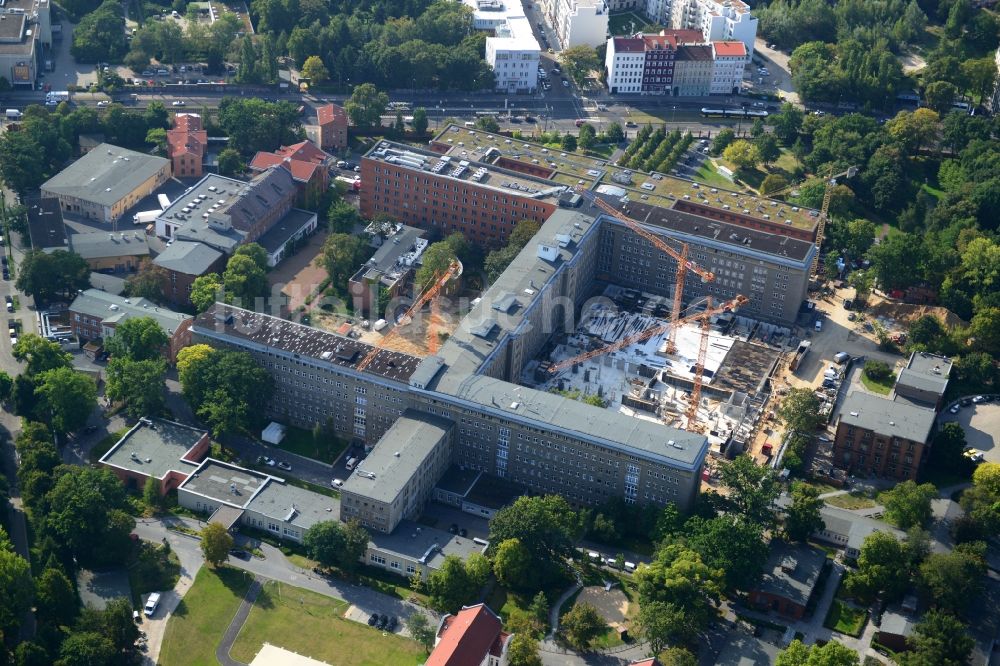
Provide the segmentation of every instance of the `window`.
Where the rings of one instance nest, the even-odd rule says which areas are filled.
[[[374,563],[379,564],[384,566],[386,564],[386,560],[383,556],[372,553],[369,559]]]

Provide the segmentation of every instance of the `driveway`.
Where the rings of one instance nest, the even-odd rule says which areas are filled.
[[[792,85],[788,54],[775,49],[768,48],[766,42],[761,38],[756,38],[754,47],[755,56],[763,61],[770,73],[770,81],[785,100],[799,105],[800,100]]]
[[[938,418],[941,423],[956,422],[962,426],[965,432],[968,446],[984,451],[985,460],[989,462],[1000,463],[1000,446],[997,440],[1000,435],[1000,405],[993,403],[984,403],[961,408],[957,414],[952,414],[945,409]]]

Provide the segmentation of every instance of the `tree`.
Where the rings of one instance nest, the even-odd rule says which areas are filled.
[[[107,384],[105,390],[106,397],[113,402],[124,402],[127,412],[132,418],[161,414],[165,406],[165,388],[166,362],[161,358],[138,361],[115,357],[108,363],[106,374]]]
[[[381,92],[371,83],[365,83],[355,87],[350,98],[345,105],[345,109],[352,123],[357,127],[366,128],[380,125],[382,116],[388,103],[388,97],[385,93]]]
[[[509,666],[542,666],[542,662],[538,651],[538,645],[534,637],[527,633],[521,632],[514,634],[508,647],[508,654]]]
[[[726,128],[719,131],[712,143],[711,152],[716,155],[721,155],[735,140],[735,133],[731,128]]]
[[[814,532],[824,529],[824,522],[820,512],[824,503],[815,487],[797,482],[792,485],[791,492],[792,504],[786,509],[785,522],[785,534],[792,540],[805,542]]]
[[[924,89],[924,99],[929,107],[941,114],[949,112],[959,92],[957,88],[953,83],[946,81],[933,81]]]
[[[484,265],[487,275],[487,280],[492,283],[499,277],[523,248],[537,233],[540,228],[540,224],[532,220],[521,220],[510,233],[506,247],[491,251],[486,257]]]
[[[126,279],[125,292],[129,297],[143,298],[157,302],[163,301],[162,284],[167,275],[165,270],[150,261],[144,261],[137,272],[133,275]]]
[[[847,223],[843,249],[852,259],[861,259],[873,245],[878,229],[874,223],[865,219],[854,219]]]
[[[783,104],[778,112],[770,116],[769,121],[773,128],[776,136],[786,145],[791,145],[795,141],[802,126],[804,117],[804,113],[792,104],[787,102]]]
[[[429,124],[427,112],[424,107],[416,107],[413,112],[412,128],[417,136],[423,136],[427,131]]]
[[[920,566],[920,577],[921,585],[937,608],[956,614],[963,614],[977,598],[982,588],[981,582],[982,576],[986,574],[986,562],[971,544],[961,544],[949,553],[931,553]]]
[[[931,610],[926,613],[914,629],[914,634],[909,641],[913,649],[909,652],[901,654],[899,663],[903,666],[961,666],[966,664],[976,642],[967,633],[965,624],[958,619],[941,611]]]
[[[480,116],[475,122],[475,127],[480,130],[487,132],[495,133],[500,131],[500,127],[499,124],[495,118],[491,116]]]
[[[600,66],[600,61],[594,48],[587,45],[578,45],[563,50],[558,56],[558,60],[564,72],[580,86],[586,77]]]
[[[754,169],[761,160],[761,156],[759,151],[755,145],[748,141],[741,139],[733,141],[723,152],[722,155],[725,160],[731,163],[738,169]]]
[[[750,589],[757,579],[767,559],[768,547],[764,539],[762,526],[730,515],[723,515],[707,520],[697,517],[691,518],[685,526],[688,536],[687,542],[689,547],[698,553],[706,566],[724,571],[726,587],[730,589]]]
[[[167,134],[165,129],[161,128],[152,128],[147,131],[145,142],[155,147],[157,152],[165,152],[167,141]]]
[[[26,363],[25,374],[32,378],[49,370],[72,367],[72,355],[64,351],[58,343],[47,340],[36,334],[31,333],[22,336],[12,350],[15,359]]]
[[[38,376],[35,394],[39,401],[38,408],[54,432],[61,434],[77,430],[85,424],[96,405],[97,388],[93,379],[70,368],[58,368],[44,372]]]
[[[757,525],[768,526],[774,522],[774,503],[780,492],[780,482],[774,470],[758,464],[749,455],[742,455],[720,467],[720,478],[722,485],[729,491],[724,500],[734,513]]]
[[[258,243],[252,242],[240,246],[234,251],[233,256],[237,256],[246,257],[252,260],[254,264],[261,270],[266,272],[268,268],[268,255],[266,250]]]
[[[892,376],[892,368],[884,362],[873,359],[865,362],[864,369],[864,374],[870,379],[876,382],[887,382]]]
[[[625,140],[625,132],[621,125],[617,122],[612,122],[606,126],[604,133],[604,138],[607,143],[618,144]]]
[[[160,492],[160,488],[158,480],[151,476],[147,478],[143,488],[143,501],[146,506],[155,513],[159,510],[163,503],[163,498]]]
[[[908,529],[913,526],[922,526],[931,518],[931,501],[938,496],[936,488],[931,484],[927,483],[919,485],[910,479],[899,484],[884,493],[883,498],[886,518],[902,529]]]
[[[606,630],[607,624],[592,605],[585,602],[577,602],[560,620],[560,632],[571,646],[578,650],[584,650],[588,649],[592,641]]]
[[[322,59],[318,56],[313,55],[306,59],[301,71],[302,75],[310,80],[314,84],[318,84],[326,82],[331,77]]]
[[[239,44],[239,57],[240,63],[236,78],[239,83],[252,83],[258,80],[255,67],[257,56],[251,35],[244,35]]]
[[[351,204],[343,200],[339,200],[332,204],[328,212],[328,219],[330,231],[336,233],[351,234],[355,226],[362,221],[357,208]]]
[[[858,666],[860,662],[857,652],[834,640],[830,641],[823,645],[806,646],[799,639],[795,639],[787,648],[779,653],[775,662],[775,666]]]
[[[776,138],[774,134],[764,133],[759,136],[754,140],[753,144],[756,148],[760,159],[765,166],[769,165],[780,157],[781,151]]]
[[[321,521],[306,531],[303,542],[310,556],[325,567],[337,567],[348,572],[353,571],[368,544],[369,537],[359,523],[353,521],[345,524],[338,521]]]
[[[83,567],[124,562],[131,545],[129,534],[134,527],[134,520],[126,513],[129,507],[123,484],[106,468],[99,469],[65,466],[58,468],[61,472],[45,499],[49,509],[44,522],[45,533],[51,536],[69,556],[76,557]]]
[[[253,305],[257,300],[266,297],[268,289],[266,273],[251,257],[246,255],[234,254],[228,261],[222,277],[224,289],[228,297],[235,299],[245,307]]]
[[[919,282],[922,276],[921,267],[925,253],[923,244],[920,238],[912,234],[901,233],[891,235],[870,249],[867,254],[880,285],[884,290],[903,289]]]
[[[73,632],[65,639],[60,647],[60,660],[57,662],[58,666],[94,666],[113,663],[116,656],[115,646],[109,638],[97,632]]]
[[[184,366],[180,374],[183,395],[197,415],[216,435],[248,428],[259,423],[262,419],[274,389],[274,380],[266,370],[258,365],[247,352],[219,350],[207,355],[202,354],[186,356]]]
[[[651,654],[656,655],[660,653],[666,648],[673,637],[676,623],[675,609],[663,602],[655,601],[640,606],[637,622],[642,635],[648,641]]]
[[[537,627],[542,628],[548,626],[549,616],[549,602],[544,592],[540,591],[533,597],[529,610],[531,616]]]
[[[169,338],[164,330],[152,317],[147,316],[127,319],[115,327],[114,335],[105,340],[105,348],[112,356],[135,361],[141,361],[161,358],[163,349],[168,345]]]
[[[18,290],[33,296],[42,303],[48,303],[60,296],[68,298],[74,297],[78,291],[90,287],[90,268],[80,255],[62,250],[49,253],[30,251],[22,259],[15,285]]]
[[[219,125],[229,138],[228,146],[238,151],[243,155],[249,155],[261,150],[270,151],[281,145],[288,145],[304,138],[296,105],[286,101],[270,102],[254,97],[225,97],[220,101],[218,116]]]
[[[533,561],[532,554],[518,538],[510,538],[500,543],[493,557],[493,570],[499,582],[509,589],[535,589],[537,581],[533,567]]]
[[[19,555],[15,553],[5,532],[0,527],[0,630],[9,637],[19,625],[22,615],[31,608],[35,591],[28,562]]]
[[[229,552],[233,547],[234,542],[232,536],[223,525],[214,522],[209,524],[201,531],[201,548],[207,562],[214,567],[218,567],[227,560]]]
[[[691,652],[684,648],[675,646],[666,649],[659,654],[659,662],[664,666],[697,666],[697,660]]]
[[[679,544],[670,544],[657,550],[653,561],[647,565],[641,565],[635,575],[639,590],[640,608],[655,602],[661,602],[666,605],[665,616],[669,619],[667,638],[673,641],[685,641],[692,638],[709,624],[715,616],[715,606],[719,600],[724,575],[721,571],[712,569],[704,564],[696,552]]]
[[[220,175],[233,176],[243,172],[246,167],[239,152],[234,148],[227,148],[221,150],[218,155],[218,167]]]
[[[540,566],[546,566],[571,554],[574,542],[579,530],[578,517],[564,498],[554,495],[537,497],[522,496],[496,513],[490,522],[489,536],[490,543],[498,545],[509,539],[518,539]]]
[[[588,123],[584,123],[579,129],[578,146],[586,151],[596,143],[596,131],[593,126]]]
[[[322,254],[322,262],[331,280],[332,284],[346,291],[346,286],[350,278],[369,254],[369,249],[361,238],[345,233],[331,233],[324,244]]]
[[[846,577],[845,586],[850,594],[864,601],[870,601],[883,592],[889,600],[900,597],[909,584],[909,564],[911,559],[906,546],[891,534],[884,532],[875,532],[865,538],[858,559],[858,568]]]
[[[414,276],[414,290],[418,293],[422,292],[445,273],[452,262],[457,259],[457,253],[452,243],[447,238],[427,247],[423,254],[421,266],[417,270]]]
[[[564,151],[568,152],[572,152],[576,151],[578,143],[576,137],[569,133],[567,133],[562,137],[561,142],[561,146]]]
[[[413,612],[406,618],[405,623],[409,631],[412,638],[419,643],[429,652],[433,647],[436,636],[435,630],[430,624],[425,614],[419,610]]]
[[[791,389],[782,401],[776,411],[778,417],[789,430],[806,434],[812,434],[823,422],[823,418],[820,414],[820,401],[810,389]]]
[[[477,591],[462,560],[456,556],[448,555],[439,570],[431,572],[427,579],[427,588],[430,595],[430,603],[436,610],[453,613],[470,600]]]
[[[975,314],[971,320],[968,332],[973,341],[973,346],[975,350],[991,353],[1000,348],[1000,307],[986,307]]]
[[[18,666],[49,666],[52,662],[50,655],[42,646],[36,643],[28,641],[19,643],[14,654],[14,663]]]
[[[968,85],[969,89],[979,96],[980,102],[990,94],[994,82],[997,76],[997,67],[993,56],[976,59],[966,59],[961,64],[961,72]]]
[[[209,273],[198,277],[193,281],[189,297],[197,312],[200,313],[208,309],[218,301],[224,300],[224,295],[222,279],[220,275],[216,273]]]
[[[760,193],[765,196],[769,196],[773,193],[783,190],[787,187],[789,183],[785,177],[779,174],[768,174],[761,183],[760,189]]]

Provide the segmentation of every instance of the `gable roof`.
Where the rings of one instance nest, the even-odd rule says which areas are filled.
[[[203,243],[190,241],[176,240],[154,259],[154,264],[168,270],[189,275],[201,276],[224,254]]]
[[[111,206],[129,195],[170,163],[165,159],[104,143],[89,152],[44,183],[41,187],[42,193],[70,196],[104,206]]]
[[[499,641],[501,650],[503,639],[507,637],[501,630],[501,622],[499,617],[483,603],[465,607],[454,616],[446,616],[439,631],[439,641],[424,666],[478,666],[483,660],[487,653],[494,652]]]
[[[145,256],[149,254],[149,249],[145,232],[134,230],[121,232],[93,232],[73,234],[69,235],[69,249],[86,260],[115,257],[134,256]]]
[[[283,146],[273,153],[262,151],[256,154],[250,164],[250,168],[257,171],[262,171],[279,164],[285,167],[296,181],[305,182],[310,181],[319,169],[323,168],[330,159],[330,155],[323,151],[310,141],[307,140],[290,146]]]
[[[886,437],[895,437],[917,442],[926,442],[934,423],[936,414],[934,409],[922,407],[885,399],[860,391],[854,391],[848,395],[842,406],[839,418],[841,423],[851,426],[856,426]]]
[[[316,108],[317,112],[318,124],[322,125],[339,121],[346,123],[347,119],[346,114],[343,108],[334,104],[330,104]]]

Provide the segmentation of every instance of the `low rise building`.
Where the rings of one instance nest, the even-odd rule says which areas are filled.
[[[172,166],[174,176],[179,178],[194,177],[203,177],[206,150],[208,142],[207,131],[203,128],[201,115],[192,113],[179,113],[174,116],[173,123],[173,128],[167,131],[167,150]]]
[[[69,248],[63,217],[58,199],[42,197],[28,201],[26,205],[27,210],[28,232],[32,250],[41,251],[68,250]]]
[[[561,49],[583,45],[595,47],[607,41],[609,12],[605,0],[541,0],[539,7],[556,36]]]
[[[170,302],[185,307],[190,305],[190,293],[194,280],[209,273],[220,273],[225,269],[226,255],[204,243],[188,241],[173,241],[152,262],[163,271],[160,282],[161,290],[165,299]]]
[[[455,556],[465,561],[474,553],[483,554],[489,545],[484,540],[465,537],[408,520],[402,520],[390,535],[370,530],[370,538],[364,557],[364,562],[369,565],[382,568],[401,576],[408,578],[418,573],[424,581],[429,574],[441,569],[447,556]]]
[[[883,612],[881,622],[878,627],[874,638],[882,645],[897,653],[905,652],[912,648],[909,642],[913,636],[917,621],[912,615],[898,608],[890,608]]]
[[[346,148],[348,143],[348,118],[344,109],[340,106],[330,103],[317,108],[318,138],[320,148],[324,150],[340,150]]]
[[[749,600],[752,605],[798,620],[804,617],[810,598],[817,592],[816,587],[826,560],[826,554],[820,549],[805,545],[797,545],[775,540],[771,543],[769,556],[758,584],[750,591]]]
[[[161,496],[175,489],[192,473],[210,452],[210,441],[208,432],[168,420],[156,418],[143,418],[130,429],[100,458],[100,464],[110,469],[129,490],[142,492],[149,479],[153,479]]]
[[[883,476],[904,480],[916,480],[921,466],[929,455],[929,438],[935,423],[936,413],[934,409],[913,404],[903,400],[891,400],[860,391],[854,391],[845,399],[838,418],[833,446],[833,464],[854,474]]]
[[[905,401],[937,410],[941,408],[953,363],[948,357],[922,352],[913,352],[908,360],[906,367],[900,371],[894,386],[892,397],[897,400]]]
[[[426,661],[424,666],[506,666],[508,662],[507,651],[512,635],[503,631],[501,618],[483,603],[472,606],[466,606],[454,615],[445,615],[439,624],[433,650]]]
[[[402,296],[412,283],[412,276],[428,243],[424,231],[398,223],[387,230],[374,223],[367,230],[371,239],[371,244],[377,248],[374,254],[349,280],[348,289],[354,308],[373,320],[383,317],[385,313],[376,311],[383,298],[390,300]]]
[[[307,208],[314,208],[326,193],[330,183],[330,170],[333,165],[333,158],[310,141],[306,140],[290,146],[282,146],[274,152],[261,151],[256,154],[249,164],[249,169],[260,174],[277,165],[282,165],[289,171],[298,190],[297,205]]]
[[[847,510],[826,505],[821,508],[821,515],[824,524],[822,528],[813,533],[812,538],[844,549],[845,558],[855,560],[859,557],[861,549],[866,538],[875,532],[886,532],[894,535],[899,538],[903,538],[905,534],[882,521],[855,513]]]
[[[145,154],[104,143],[87,153],[41,186],[41,196],[58,198],[62,211],[102,222],[111,223],[121,218],[125,213],[142,199],[151,194],[171,177],[171,160]]]
[[[83,258],[92,270],[110,272],[119,274],[136,272],[151,253],[146,236],[141,230],[119,232],[96,232],[72,234],[68,235],[68,249]]]
[[[169,344],[161,351],[168,362],[174,363],[178,352],[191,342],[191,326],[193,318],[189,315],[172,311],[143,298],[129,298],[112,294],[96,289],[88,289],[77,295],[69,309],[72,332],[83,342],[105,340],[113,336],[117,325],[130,318],[149,317],[158,323],[167,335]]]
[[[33,89],[42,70],[43,56],[52,46],[51,8],[48,0],[6,0],[0,8],[0,75],[4,78],[16,89]]]

